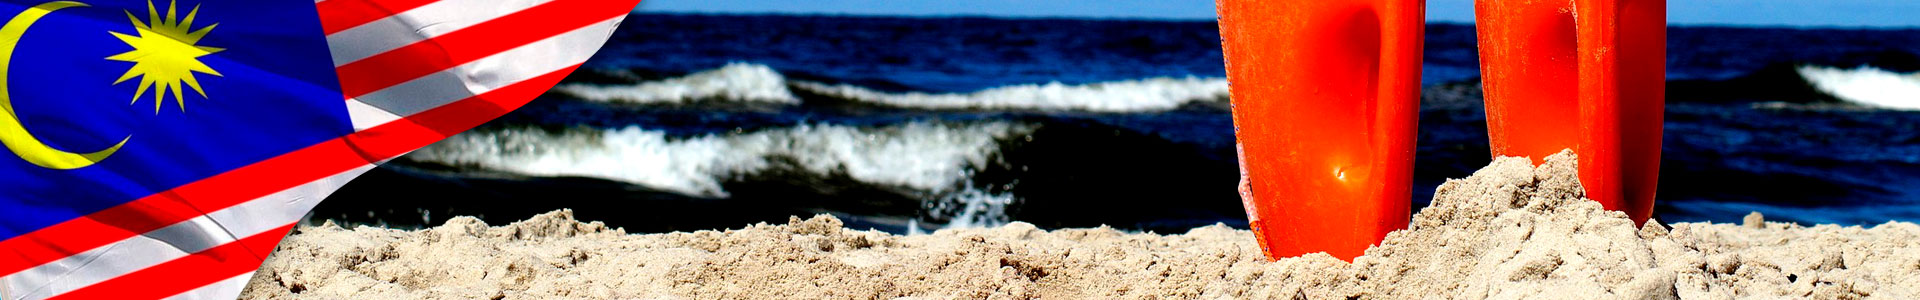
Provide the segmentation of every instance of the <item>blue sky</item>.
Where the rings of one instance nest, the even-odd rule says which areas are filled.
[[[1079,17],[1189,19],[1212,19],[1215,15],[1212,1],[1202,0],[647,0],[640,5],[640,12],[777,13],[932,16],[967,15],[1015,17]],[[1920,0],[1669,0],[1669,20],[1675,24],[1712,24],[1761,26],[1920,27]],[[1470,22],[1473,15],[1473,0],[1428,0],[1428,19],[1438,21]]]

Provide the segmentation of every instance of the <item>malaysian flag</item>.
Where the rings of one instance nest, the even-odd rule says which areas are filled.
[[[591,56],[640,0],[216,0],[0,0],[0,80],[0,138],[8,152],[0,154],[0,290],[5,299],[235,298],[262,261],[302,216],[330,193],[379,163],[499,117],[545,92]]]

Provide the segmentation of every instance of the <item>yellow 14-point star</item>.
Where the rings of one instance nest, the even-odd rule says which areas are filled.
[[[197,58],[219,52],[225,49],[195,45],[218,24],[214,24],[190,31],[200,6],[196,6],[182,19],[176,19],[176,3],[170,2],[164,19],[151,1],[148,1],[149,21],[143,22],[132,13],[126,13],[136,28],[135,35],[111,32],[117,38],[134,48],[134,50],[105,58],[117,61],[134,62],[133,66],[113,83],[119,84],[137,76],[141,78],[139,87],[133,100],[134,104],[150,89],[154,89],[155,113],[164,105],[164,96],[170,91],[183,113],[185,108],[181,85],[191,88],[202,97],[206,96],[193,72],[222,76],[218,72]]]

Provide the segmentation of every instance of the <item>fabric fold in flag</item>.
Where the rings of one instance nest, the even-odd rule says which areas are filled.
[[[638,0],[208,0],[66,1],[0,0],[0,101],[0,141],[8,152],[0,155],[0,299],[179,298],[232,299],[291,226],[322,199],[374,165],[499,117],[545,92],[600,48],[620,21],[638,5]]]

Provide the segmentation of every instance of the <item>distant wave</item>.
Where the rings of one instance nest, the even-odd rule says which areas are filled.
[[[1903,74],[1869,66],[1847,69],[1822,66],[1801,66],[1797,70],[1806,81],[1820,91],[1845,101],[1871,106],[1897,109],[1920,110],[1920,73]]]
[[[408,155],[411,160],[455,166],[476,167],[535,176],[581,176],[621,181],[695,196],[727,197],[720,184],[734,178],[773,170],[806,172],[821,177],[840,175],[876,185],[903,187],[941,195],[961,190],[974,171],[983,169],[999,151],[998,141],[1033,132],[1032,126],[1003,122],[960,124],[916,122],[876,128],[829,125],[806,125],[740,134],[703,136],[691,138],[671,138],[661,132],[629,127],[615,130],[575,129],[556,132],[534,128],[479,130],[461,134]]]
[[[566,84],[555,86],[555,90],[586,100],[638,104],[680,104],[703,100],[719,100],[790,104],[798,104],[799,100],[787,89],[785,77],[766,65],[734,63],[721,68],[693,73],[682,77],[627,85],[606,85]]]
[[[901,108],[959,110],[1033,110],[1111,112],[1145,112],[1171,110],[1191,102],[1224,101],[1229,96],[1226,79],[1190,77],[1181,78],[1163,77],[1073,85],[1060,83],[1028,84],[997,87],[965,93],[891,92],[850,84],[832,84],[788,79],[770,67],[758,64],[734,63],[721,68],[693,73],[682,77],[623,85],[563,84],[555,90],[586,100],[638,104],[682,104],[700,101],[725,101],[793,105],[801,104],[796,91],[858,103]]]
[[[832,85],[808,82],[794,82],[792,86],[805,91],[845,99],[894,107],[934,109],[973,109],[1048,110],[1114,112],[1135,112],[1172,110],[1190,102],[1203,101],[1218,101],[1229,97],[1227,80],[1214,78],[1163,78],[1156,78],[1077,85],[1069,85],[1060,83],[1032,84],[999,87],[968,93],[927,93],[919,92],[889,93],[847,84]]]

